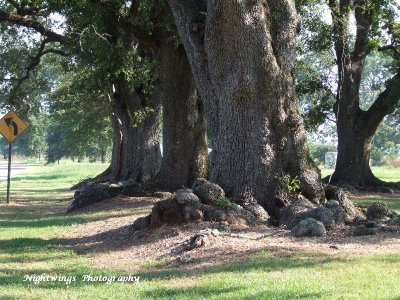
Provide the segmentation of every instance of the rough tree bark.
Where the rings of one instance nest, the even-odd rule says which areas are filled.
[[[181,39],[185,47],[203,101],[207,119],[213,138],[213,155],[211,161],[211,180],[221,186],[228,194],[244,204],[249,205],[257,202],[265,207],[270,214],[277,215],[281,207],[288,205],[278,196],[284,188],[275,175],[283,173],[298,176],[303,194],[317,203],[324,201],[324,193],[318,171],[308,156],[302,119],[297,109],[294,91],[295,63],[295,41],[298,22],[298,18],[293,1],[232,0],[220,1],[169,0]]]
[[[161,160],[161,155],[159,142],[161,115],[160,95],[158,89],[155,90],[150,103],[137,91],[131,87],[124,81],[119,81],[115,86],[115,91],[113,97],[113,114],[112,119],[114,132],[113,143],[112,160],[110,166],[108,181],[114,181],[130,180],[134,182],[141,183],[150,179],[158,172]],[[134,117],[138,112],[148,108],[152,109],[141,119],[135,119]]]
[[[203,112],[202,103],[198,95],[188,59],[182,46],[176,46],[171,41],[171,36],[161,33],[156,54],[159,70],[159,78],[162,89],[163,119],[163,158],[160,172],[158,177],[161,181],[161,186],[169,190],[175,190],[184,186],[190,186],[196,178],[204,178],[208,176],[208,154],[206,128]]]
[[[370,166],[370,157],[373,136],[386,115],[394,112],[395,106],[400,100],[400,72],[387,82],[385,91],[380,94],[372,106],[366,111],[362,110],[359,103],[360,83],[366,57],[369,53],[369,36],[373,20],[373,11],[367,9],[366,1],[354,1],[354,10],[357,27],[356,38],[353,51],[350,50],[349,41],[350,18],[352,1],[348,0],[334,1],[329,2],[333,19],[333,26],[334,40],[338,70],[338,88],[334,110],[336,114],[338,139],[338,154],[336,168],[329,182],[339,185],[364,186],[378,186],[386,183],[373,176]]]

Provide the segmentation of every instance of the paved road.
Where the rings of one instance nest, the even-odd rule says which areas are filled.
[[[26,164],[12,163],[11,168],[11,176],[21,173],[27,169],[27,165]],[[0,182],[7,180],[8,166],[8,164],[1,163],[0,166]]]

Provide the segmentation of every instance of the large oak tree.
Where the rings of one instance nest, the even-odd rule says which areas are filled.
[[[211,162],[211,180],[221,185],[227,193],[248,207],[257,202],[265,207],[269,213],[276,214],[282,206],[288,204],[278,196],[284,188],[277,178],[280,173],[289,174],[292,178],[298,176],[303,194],[317,203],[325,198],[317,169],[308,156],[302,119],[298,111],[294,89],[296,54],[296,34],[299,20],[293,1],[237,0],[215,1],[169,0],[180,36],[189,58],[197,86],[202,98],[213,141],[213,148]]]

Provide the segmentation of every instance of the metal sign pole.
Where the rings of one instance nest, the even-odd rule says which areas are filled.
[[[8,170],[7,187],[7,204],[9,204],[10,198],[10,185],[11,167],[11,160],[12,148],[12,144],[10,141],[9,145],[8,162]]]

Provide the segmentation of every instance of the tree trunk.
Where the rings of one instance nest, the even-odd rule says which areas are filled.
[[[369,165],[373,134],[367,132],[365,124],[361,124],[358,126],[349,126],[348,122],[342,122],[342,128],[338,127],[338,156],[335,171],[330,180],[330,182],[339,185],[366,186],[379,184],[380,182],[373,174]]]
[[[158,49],[156,54],[159,70],[159,78],[162,91],[163,119],[163,157],[159,177],[161,180],[161,186],[169,190],[175,190],[184,186],[190,186],[196,178],[204,178],[208,176],[208,167],[209,163],[208,159],[207,134],[203,111],[202,103],[198,95],[189,62],[182,46],[177,46],[173,43],[169,34],[161,33],[161,37],[156,37],[159,41]]]
[[[293,178],[298,177],[303,194],[317,203],[324,201],[324,193],[317,169],[308,156],[302,119],[297,109],[294,92],[296,34],[298,19],[293,1],[240,1],[236,0],[218,1],[207,1],[207,6],[202,5],[202,1],[169,0],[181,38],[186,49],[204,105],[208,123],[212,132],[213,144],[211,163],[211,180],[224,188],[228,195],[247,205],[257,202],[265,207],[270,214],[277,215],[280,209],[294,199],[283,200],[278,196],[285,192],[286,187],[277,179],[277,175],[288,174]]]
[[[159,143],[161,112],[158,89],[154,93],[151,103],[146,103],[142,96],[129,87],[126,82],[120,81],[114,85],[115,91],[113,98],[113,113],[112,122],[114,131],[112,157],[110,166],[107,176],[107,181],[118,181],[129,180],[140,183],[149,180],[158,172],[160,164],[161,158]],[[148,113],[141,119],[136,119],[132,117],[140,111],[150,107],[153,111]]]

